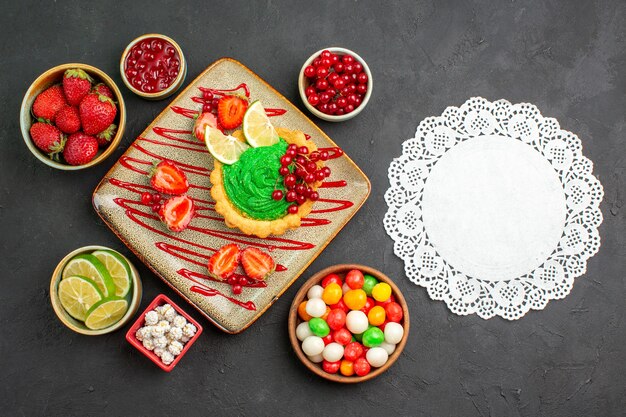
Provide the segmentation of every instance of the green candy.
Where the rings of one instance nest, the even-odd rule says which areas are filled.
[[[379,283],[379,281],[374,277],[370,275],[364,275],[364,283],[362,288],[368,296],[372,296],[372,290],[375,285]]]
[[[363,345],[369,348],[379,346],[384,340],[384,332],[377,327],[371,327],[363,333],[362,339]]]
[[[312,333],[316,336],[321,337],[325,337],[330,333],[330,329],[327,323],[324,319],[320,318],[311,318],[309,321],[309,327]]]

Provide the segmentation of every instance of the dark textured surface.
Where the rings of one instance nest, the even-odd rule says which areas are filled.
[[[624,134],[626,106],[626,4],[622,1],[415,1],[392,4],[385,2],[230,2],[223,4],[168,2],[130,2],[114,6],[101,2],[22,2],[3,0],[0,17],[0,96],[3,100],[0,128],[1,321],[0,356],[0,415],[30,415],[281,415],[558,416],[621,416],[626,408],[626,290],[625,157]],[[412,332],[404,354],[388,373],[375,380],[356,386],[339,386],[319,379],[298,363],[290,348],[286,328],[287,312],[298,282],[249,330],[238,336],[223,335],[204,320],[205,332],[172,374],[163,373],[124,340],[124,331],[99,337],[87,337],[72,333],[58,322],[48,302],[49,275],[60,258],[76,247],[97,243],[130,253],[94,213],[89,196],[101,177],[167,102],[146,102],[124,89],[128,113],[127,134],[114,156],[101,165],[82,172],[60,172],[47,167],[33,157],[22,142],[18,121],[19,104],[29,84],[41,73],[56,64],[75,61],[89,63],[107,72],[122,86],[117,68],[120,52],[133,37],[151,31],[169,34],[181,44],[189,63],[188,82],[213,61],[225,55],[239,59],[302,108],[296,89],[296,75],[307,55],[324,46],[337,45],[353,49],[366,59],[375,77],[375,91],[365,112],[347,123],[318,123],[362,168],[372,181],[373,193],[361,211],[299,280],[332,263],[361,262],[381,269],[397,281],[411,305]],[[395,257],[382,225],[387,166],[422,118],[441,113],[447,105],[459,105],[474,95],[535,103],[545,116],[557,117],[562,127],[578,134],[605,190],[601,251],[589,261],[587,274],[577,280],[569,296],[515,322],[456,316],[404,278],[402,261]],[[144,308],[160,291],[181,301],[132,256],[144,279]]]

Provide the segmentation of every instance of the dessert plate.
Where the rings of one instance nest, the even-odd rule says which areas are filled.
[[[214,211],[214,203],[211,198],[209,176],[214,162],[204,145],[192,136],[193,117],[199,112],[212,93],[233,90],[250,96],[250,100],[261,100],[274,125],[304,132],[320,148],[332,148],[338,146],[289,101],[241,63],[229,58],[223,58],[212,64],[169,104],[132,144],[100,182],[93,194],[93,205],[97,213],[112,230],[151,270],[223,331],[234,334],[244,330],[263,314],[321,252],[365,202],[370,192],[370,181],[349,157],[330,152],[331,158],[327,163],[333,172],[319,190],[320,197],[309,216],[303,219],[301,227],[281,235],[260,239],[227,227],[219,214]],[[185,171],[191,185],[188,194],[196,204],[196,216],[185,231],[177,233],[168,231],[148,205],[141,203],[141,194],[150,189],[147,173],[153,163],[164,159],[172,160]],[[220,247],[233,241],[243,247],[254,246],[270,252],[277,264],[277,270],[264,282],[244,287],[242,294],[234,295],[229,284],[213,280],[207,274],[206,261]]]

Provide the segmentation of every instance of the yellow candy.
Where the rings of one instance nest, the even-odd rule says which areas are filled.
[[[386,314],[385,309],[381,306],[374,306],[368,313],[368,319],[370,324],[374,326],[378,326],[385,322],[386,317]]]
[[[367,296],[364,290],[360,289],[356,289],[354,290],[350,290],[345,293],[343,297],[343,300],[347,307],[352,310],[358,310],[362,309],[365,305],[367,301]]]
[[[372,290],[372,294],[373,298],[377,301],[382,302],[386,301],[391,295],[392,289],[388,283],[380,282],[374,286]]]
[[[331,283],[325,287],[322,296],[323,301],[328,305],[333,305],[337,303],[341,300],[342,296],[342,290],[341,286],[336,283]]]

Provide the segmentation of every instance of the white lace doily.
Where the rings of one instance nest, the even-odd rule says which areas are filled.
[[[384,219],[385,230],[394,240],[394,253],[404,260],[406,273],[411,281],[426,288],[431,298],[444,301],[453,312],[463,315],[475,313],[486,319],[497,315],[510,320],[518,319],[531,309],[543,309],[549,300],[563,298],[570,292],[574,278],[585,273],[587,260],[599,250],[600,240],[597,229],[603,219],[599,207],[604,191],[598,179],[592,175],[593,163],[583,155],[580,139],[570,132],[562,130],[555,119],[543,117],[534,105],[523,103],[513,105],[504,100],[491,102],[476,96],[459,107],[448,107],[440,117],[428,117],[420,123],[414,137],[404,142],[402,155],[391,163],[388,174],[391,186],[384,195],[389,208]]]

